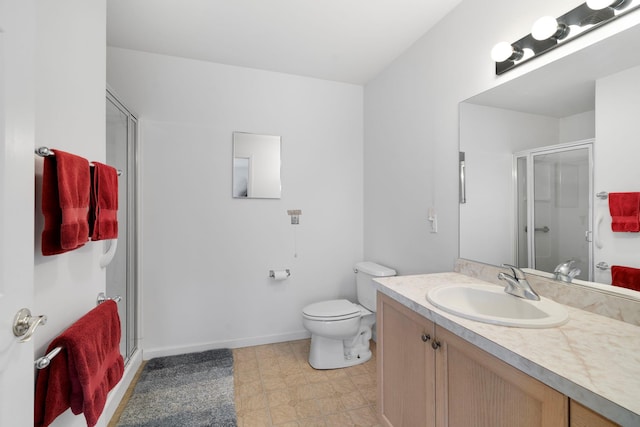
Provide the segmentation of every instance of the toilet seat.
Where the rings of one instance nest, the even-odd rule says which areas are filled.
[[[362,307],[345,299],[341,299],[337,300],[333,300],[323,301],[309,305],[303,308],[303,316],[309,320],[328,321],[334,321],[345,320],[360,317],[362,316]]]

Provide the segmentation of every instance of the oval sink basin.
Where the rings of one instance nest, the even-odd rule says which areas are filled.
[[[565,307],[551,300],[541,297],[541,301],[534,301],[521,298],[505,293],[502,287],[498,286],[477,284],[455,284],[440,286],[429,291],[426,297],[430,303],[443,310],[458,316],[481,322],[506,326],[526,328],[548,328],[562,325],[568,321],[568,313]]]

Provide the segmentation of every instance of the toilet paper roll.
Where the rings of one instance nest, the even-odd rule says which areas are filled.
[[[277,281],[279,281],[284,280],[288,278],[290,274],[289,270],[273,270],[271,271],[270,272],[270,277]]]

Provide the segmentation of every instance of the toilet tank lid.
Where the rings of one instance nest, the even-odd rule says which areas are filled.
[[[361,271],[375,277],[383,277],[394,276],[396,275],[396,271],[390,268],[380,265],[376,263],[367,261],[356,263],[355,267],[356,271]]]

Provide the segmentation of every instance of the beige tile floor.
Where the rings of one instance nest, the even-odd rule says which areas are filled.
[[[234,371],[235,401],[239,427],[269,427],[273,426],[296,427],[326,426],[347,427],[351,426],[376,427],[380,426],[376,416],[376,376],[375,343],[371,342],[374,355],[370,361],[353,367],[333,370],[315,370],[308,363],[310,339],[289,342],[234,349]]]

